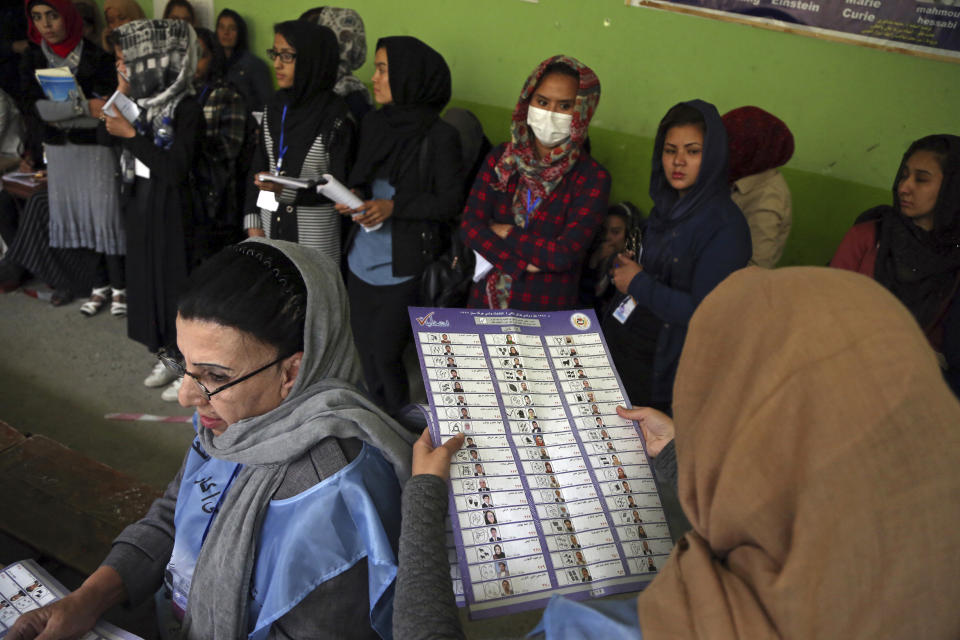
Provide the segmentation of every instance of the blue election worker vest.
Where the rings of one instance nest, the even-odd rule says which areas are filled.
[[[303,492],[288,499],[271,501],[265,515],[258,542],[249,600],[249,639],[262,640],[268,636],[271,625],[294,607],[320,584],[343,573],[366,557],[368,565],[368,590],[371,626],[383,638],[392,638],[393,588],[397,570],[396,553],[400,529],[401,488],[391,465],[375,447],[365,444],[359,455],[336,473]],[[177,501],[174,519],[176,532],[173,552],[167,568],[166,579],[171,592],[174,613],[181,621],[186,610],[194,568],[215,510],[241,465],[211,457],[204,450],[198,438],[194,440],[186,462]]]
[[[635,598],[611,600],[594,600],[584,603],[553,595],[540,622],[527,636],[527,638],[541,637],[547,640],[589,640],[593,638],[603,638],[607,640],[643,640],[638,620],[637,602]]]

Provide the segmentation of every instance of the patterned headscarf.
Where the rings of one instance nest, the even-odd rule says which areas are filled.
[[[729,181],[733,183],[742,178],[784,165],[790,160],[794,151],[794,138],[787,125],[777,117],[755,106],[745,106],[730,111],[724,115],[722,119],[728,134],[729,154]]]
[[[493,188],[505,192],[513,172],[520,172],[522,184],[537,198],[546,198],[579,159],[582,145],[587,136],[587,130],[600,98],[600,83],[594,72],[575,58],[559,55],[544,60],[527,79],[521,92],[512,117],[511,138],[495,168],[498,179]],[[570,139],[549,150],[548,157],[542,160],[537,157],[532,133],[527,124],[527,118],[529,102],[547,67],[555,63],[565,64],[579,74],[580,81],[574,108]],[[514,208],[520,205],[522,189],[517,188]]]
[[[323,7],[316,18],[317,24],[331,29],[336,36],[339,44],[339,63],[337,73],[337,81],[333,91],[342,97],[355,92],[363,94],[368,104],[373,104],[366,86],[351,73],[364,65],[367,53],[365,31],[363,20],[355,10],[347,8]]]
[[[172,124],[174,112],[181,99],[194,93],[193,82],[197,64],[198,46],[193,28],[185,22],[176,20],[138,20],[118,27],[115,32],[128,71],[131,90],[131,96],[145,112],[141,116],[141,121],[150,129],[158,146],[167,146],[172,142],[173,128]]]

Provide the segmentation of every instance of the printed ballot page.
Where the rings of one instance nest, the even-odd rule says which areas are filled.
[[[471,617],[479,618],[543,607],[553,594],[579,599],[639,590],[654,577],[673,547],[638,425],[615,414],[617,405],[629,406],[593,311],[536,312],[409,308],[429,402],[431,432],[436,444],[463,432],[467,439],[451,464],[451,532],[457,566],[452,568],[457,596],[468,605]]]
[[[71,592],[67,589],[34,561],[29,559],[17,562],[0,569],[0,638],[5,638],[16,621],[23,614],[58,600]],[[142,640],[138,637],[101,620],[93,629],[81,637],[81,640]]]

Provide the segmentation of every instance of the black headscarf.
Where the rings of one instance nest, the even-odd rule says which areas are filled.
[[[233,19],[237,27],[237,37],[235,46],[227,63],[228,68],[239,58],[240,54],[248,49],[248,30],[245,20],[235,11],[226,7],[218,14],[216,26],[218,26],[221,18],[226,17]]]
[[[343,100],[334,94],[333,90],[336,80],[339,61],[339,45],[336,37],[330,29],[310,23],[298,21],[288,21],[275,25],[275,32],[283,36],[296,52],[294,82],[291,88],[278,90],[268,106],[267,122],[276,150],[283,123],[284,141],[288,148],[283,161],[283,172],[289,175],[298,175],[304,159],[317,136],[321,134],[325,124],[329,127],[338,118],[348,118],[348,109]],[[286,107],[286,117],[282,117]]]
[[[387,55],[389,83],[393,102],[369,113],[363,119],[357,162],[350,174],[349,183],[353,186],[370,183],[384,168],[391,183],[395,184],[410,158],[416,156],[418,146],[451,97],[451,75],[444,58],[436,51],[418,39],[408,36],[394,36],[379,39],[375,49],[385,48]]]
[[[878,250],[874,278],[892,292],[913,314],[937,347],[938,339],[929,334],[948,302],[960,269],[960,137],[943,134],[924,137],[914,142],[903,156],[893,187],[893,206],[878,208],[879,220]],[[900,211],[898,189],[907,159],[919,150],[930,150],[942,158],[943,178],[934,211],[932,231],[922,229]]]
[[[649,190],[649,194],[655,206],[650,215],[651,224],[670,226],[695,213],[702,203],[720,194],[729,195],[729,184],[727,180],[729,151],[727,133],[722,120],[715,106],[702,100],[692,100],[677,104],[695,109],[702,115],[705,125],[703,155],[696,181],[682,198],[670,184],[663,170],[662,155],[666,134],[671,127],[666,116],[660,124],[655,141]]]

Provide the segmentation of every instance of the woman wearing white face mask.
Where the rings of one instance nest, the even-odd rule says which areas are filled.
[[[555,56],[542,62],[526,81],[513,114],[511,141],[492,150],[476,179],[465,208],[461,230],[466,245],[485,258],[493,267],[472,286],[469,307],[553,310],[576,307],[580,272],[593,235],[600,229],[607,205],[611,178],[605,168],[589,156],[583,147],[589,124],[600,98],[600,83],[592,70],[571,57]]]

